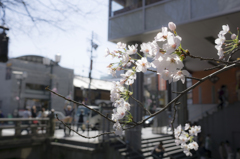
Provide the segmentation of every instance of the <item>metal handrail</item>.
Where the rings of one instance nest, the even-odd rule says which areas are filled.
[[[140,153],[136,150],[131,147],[124,141],[118,136],[117,140],[119,141],[123,144],[128,148],[130,147],[132,151],[136,152],[136,153],[142,157],[144,157],[143,154]]]
[[[3,121],[37,121],[35,120],[40,121],[46,121],[50,119],[48,118],[0,118],[0,122]]]

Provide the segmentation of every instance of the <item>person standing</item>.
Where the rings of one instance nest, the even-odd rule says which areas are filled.
[[[0,111],[0,118],[4,118],[4,116],[1,110]],[[0,126],[2,124],[4,124],[4,122],[0,122]]]
[[[78,122],[76,131],[78,132],[79,126],[83,132],[83,134],[85,130],[84,130],[82,126],[83,126],[84,120],[84,112],[85,111],[81,110],[81,113],[80,113]]]
[[[72,120],[72,116],[75,109],[75,105],[74,105],[73,109],[71,105],[67,105],[65,104],[64,108],[65,116],[66,116],[64,120],[64,123],[69,127],[71,127]],[[69,132],[67,135],[66,130],[66,126],[64,126],[64,136],[69,136],[71,132],[70,128],[69,130]],[[67,106],[67,110],[66,108]]]
[[[31,114],[30,109],[28,106],[25,111],[23,113],[23,118],[27,118],[25,119],[31,118]],[[27,120],[22,122],[23,125],[27,125],[30,126],[30,121]],[[25,127],[27,128],[21,130],[21,132],[25,130],[26,130],[29,135],[29,127]]]
[[[224,143],[225,142],[221,142],[219,146],[219,152],[221,159],[226,159],[227,158],[227,154]]]
[[[238,148],[237,151],[236,155],[236,159],[240,159],[240,148]]]
[[[234,157],[230,144],[228,140],[225,142],[225,147],[227,154],[227,159],[233,159],[234,158],[233,155]]]
[[[164,152],[165,150],[163,146],[163,143],[161,142],[160,141],[159,145],[156,145],[153,150],[152,153],[152,155],[153,159],[162,159],[163,157]]]
[[[212,150],[212,140],[210,136],[210,135],[209,133],[205,139],[205,148],[207,152],[208,156],[207,154],[208,158],[211,158]]]

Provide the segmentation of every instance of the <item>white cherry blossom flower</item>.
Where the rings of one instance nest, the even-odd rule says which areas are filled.
[[[224,52],[222,48],[221,47],[218,51],[217,56],[218,54],[220,60],[221,59],[224,57]]]
[[[132,46],[128,45],[129,50],[127,50],[127,54],[130,55],[137,53],[137,48],[138,44],[134,44],[136,45],[130,45]]]
[[[126,85],[130,85],[133,84],[135,79],[136,79],[136,75],[135,72],[131,71],[133,70],[129,70],[124,74],[119,75],[123,77],[124,78],[120,81],[123,81]]]
[[[123,106],[124,102],[124,99],[122,98],[119,99],[115,101],[116,102],[112,104],[116,107],[120,107]]]
[[[105,53],[105,57],[108,57],[106,56],[110,55],[110,50],[107,48],[106,47]]]
[[[176,145],[178,146],[183,142],[181,140],[175,140]]]
[[[113,103],[114,102],[119,99],[120,99],[120,94],[118,93],[114,93],[110,95],[110,99]]]
[[[121,126],[119,122],[116,122],[113,126],[113,127],[115,130],[115,134],[121,136],[122,136],[122,131],[123,131]]]
[[[116,76],[116,69],[110,68],[108,70],[108,74],[111,74],[112,76]]]
[[[129,60],[129,55],[127,54],[123,54],[122,57],[122,64],[123,66],[128,64]]]
[[[130,110],[130,106],[131,106],[128,102],[124,101],[123,107],[128,111]]]
[[[221,30],[219,34],[225,35],[225,34],[229,32],[229,28],[228,24],[226,25],[222,25],[222,32]]]
[[[237,35],[236,37],[236,34],[232,34],[231,37],[232,40],[236,39]]]
[[[190,124],[186,123],[185,126],[184,130],[188,130],[190,128]]]
[[[173,74],[168,70],[164,69],[166,70],[163,70],[160,74],[162,79],[170,81],[168,82],[171,83],[173,78]]]
[[[185,156],[192,156],[192,153],[188,150],[186,150],[182,151],[187,155]]]
[[[179,140],[183,143],[185,143],[189,141],[191,139],[185,135],[182,134],[179,138]]]
[[[166,41],[164,40],[168,39],[168,37],[173,35],[173,33],[169,32],[167,28],[168,27],[162,27],[162,31],[158,33],[156,37],[155,36],[155,41]]]
[[[126,110],[124,107],[117,107],[118,120],[119,119],[121,119],[125,116]]]
[[[141,58],[141,59],[136,61],[136,66],[137,64],[136,71],[139,72],[146,72],[147,71],[147,67],[148,68],[151,66],[149,62],[148,62],[146,57],[145,57]]]
[[[181,80],[184,85],[185,80],[185,76],[189,76],[190,74],[188,71],[184,70],[181,70],[177,71],[173,77],[173,82],[175,82],[181,79]]]
[[[188,144],[190,150],[191,149],[198,150],[198,146],[199,147],[197,143],[195,141],[193,142],[192,142]]]
[[[222,34],[218,34],[218,37],[215,41],[216,44],[218,45],[222,45],[225,41],[226,39],[224,35]]]
[[[151,43],[149,42],[147,43],[143,43],[140,45],[141,49],[140,51],[146,54],[150,54],[151,48]]]
[[[176,30],[176,26],[175,23],[171,22],[168,23],[168,27],[171,31],[175,31]]]
[[[184,65],[183,64],[179,57],[176,55],[168,55],[167,57],[166,55],[166,60],[161,63],[165,66],[165,68],[171,72],[172,71],[176,71],[176,69],[182,69]]]
[[[124,43],[118,42],[117,45],[117,49],[125,49],[126,48],[126,44]]]
[[[179,46],[181,42],[182,38],[180,36],[176,36],[172,35],[173,36],[169,36],[167,40],[167,43],[163,45],[163,48],[166,52],[166,54],[170,54],[176,50]]]

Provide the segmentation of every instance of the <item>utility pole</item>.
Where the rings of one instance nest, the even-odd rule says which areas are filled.
[[[92,75],[91,77],[92,72],[93,60],[93,55],[92,57],[93,51],[94,48],[96,50],[98,46],[97,44],[93,42],[94,38],[94,32],[92,31],[91,45],[91,49],[90,54],[91,52],[90,59],[90,66],[89,75],[89,79],[88,94],[88,104],[91,104],[91,87]]]

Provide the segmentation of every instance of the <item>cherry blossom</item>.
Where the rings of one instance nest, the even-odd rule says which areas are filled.
[[[113,127],[115,130],[115,134],[121,136],[122,136],[122,131],[123,131],[121,126],[119,122],[116,122],[113,126]]]
[[[176,30],[176,26],[175,23],[171,22],[168,23],[168,27],[171,31],[175,31]]]
[[[168,37],[173,35],[173,33],[169,32],[167,28],[168,27],[162,27],[162,31],[158,33],[156,37],[155,36],[155,41],[166,41],[164,40],[168,39]]]
[[[226,39],[224,35],[222,34],[218,34],[218,37],[215,41],[216,44],[218,45],[222,45],[225,41]]]
[[[190,128],[190,124],[186,123],[185,126],[184,130],[188,130]]]
[[[136,75],[135,72],[131,71],[133,70],[128,70],[125,74],[121,74],[121,75],[123,78],[122,80],[121,78],[122,82],[123,80],[126,85],[130,85],[133,84],[135,79],[136,79]]]
[[[147,71],[147,67],[148,68],[151,66],[149,62],[148,62],[146,57],[144,57],[139,60],[137,60],[136,65],[137,65],[136,70],[138,72],[146,72]]]
[[[182,69],[184,65],[183,64],[179,57],[180,56],[174,55],[168,55],[167,57],[166,55],[166,60],[162,62],[162,66],[163,64],[167,70],[168,69],[170,71],[176,71],[177,67],[178,69]]]
[[[185,81],[185,76],[189,76],[190,74],[188,71],[184,70],[181,70],[177,71],[173,77],[173,82],[175,82],[181,79],[181,80],[184,85]]]
[[[132,46],[128,45],[129,50],[127,50],[127,54],[130,55],[137,53],[137,50],[138,44],[134,44],[136,45],[130,45]]]
[[[163,46],[163,48],[166,52],[166,54],[170,54],[176,50],[179,46],[181,42],[182,38],[180,36],[176,36],[172,35],[173,36],[169,36],[167,40],[167,44],[166,42]]]
[[[151,54],[148,52],[150,52],[152,48],[151,47],[151,43],[149,42],[147,43],[143,43],[140,45],[141,49],[140,51],[146,54]]]
[[[124,43],[118,42],[117,45],[117,49],[125,49],[126,48],[126,44]]]
[[[189,144],[189,148],[191,149],[198,150],[198,146],[199,147],[197,143],[196,142],[192,142],[190,143]]]
[[[229,32],[229,28],[228,24],[226,25],[222,25],[222,32],[221,30],[219,34],[224,35]]]
[[[231,37],[232,40],[236,39],[237,35],[236,37],[236,34],[232,34]]]

